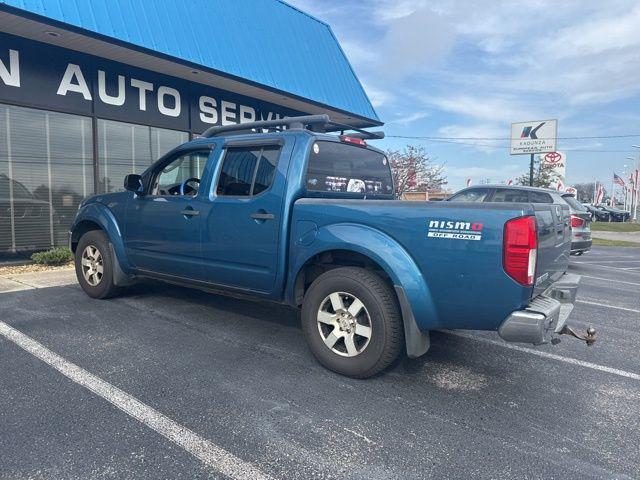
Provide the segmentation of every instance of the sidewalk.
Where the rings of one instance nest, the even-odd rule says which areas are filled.
[[[72,284],[77,282],[74,268],[66,268],[48,271],[44,271],[15,274],[8,274],[0,276],[0,293],[5,293],[17,291]]]
[[[591,231],[592,238],[596,238],[600,239],[618,241],[624,241],[640,243],[640,231],[632,232],[622,232],[600,231]]]

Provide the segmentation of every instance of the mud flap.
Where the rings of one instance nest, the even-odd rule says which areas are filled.
[[[408,358],[417,358],[425,354],[428,350],[430,346],[430,337],[428,332],[421,331],[418,326],[403,288],[398,285],[394,286],[401,310],[403,320],[406,349]]]

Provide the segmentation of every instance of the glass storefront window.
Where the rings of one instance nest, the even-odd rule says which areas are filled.
[[[77,210],[79,202],[88,195],[93,194],[92,139],[91,118],[0,104],[0,252],[45,249],[52,246],[65,245],[67,241],[67,232]]]
[[[0,104],[0,253],[48,249],[53,246],[67,245],[67,233],[82,199],[94,193],[93,139],[91,118],[80,116]],[[188,140],[189,133],[98,119],[99,176],[98,193],[122,191],[124,175],[134,172],[140,173],[154,161],[176,146]]]
[[[107,193],[123,190],[123,178],[130,173],[140,173],[156,160],[172,149],[188,140],[188,133],[184,132],[131,124],[107,120],[98,120],[99,182],[98,188],[100,193]]]

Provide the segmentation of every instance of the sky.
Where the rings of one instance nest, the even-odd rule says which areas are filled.
[[[511,122],[558,118],[558,150],[567,153],[566,185],[597,180],[610,187],[614,170],[621,177],[639,159],[640,150],[631,146],[640,142],[640,2],[632,0],[565,0],[491,1],[417,0],[290,0],[291,4],[329,24],[333,30],[382,121],[388,138],[375,144],[381,148],[399,149],[408,144],[423,144],[432,159],[445,165],[450,191],[462,188],[468,177],[476,184],[489,180],[498,184],[528,171],[529,155],[510,156],[508,147]],[[392,135],[442,138],[438,140],[391,139]]]

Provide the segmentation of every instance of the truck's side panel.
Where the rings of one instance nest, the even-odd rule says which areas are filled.
[[[305,253],[330,248],[332,243],[338,248],[348,243],[355,246],[350,249],[373,252],[393,270],[397,263],[405,263],[397,255],[409,256],[409,263],[417,266],[417,275],[408,275],[406,269],[387,273],[407,291],[418,324],[424,327],[437,328],[496,329],[503,319],[513,311],[523,308],[531,298],[532,288],[519,285],[504,273],[502,262],[503,225],[509,219],[534,213],[528,204],[492,205],[461,205],[442,203],[422,203],[386,201],[299,199],[294,208],[290,275],[303,259]],[[475,223],[482,224],[479,240],[428,237],[431,221]],[[303,222],[312,222],[318,225],[318,236],[307,246],[295,245],[296,240],[305,233],[297,227],[310,225]],[[351,224],[350,235],[346,240],[332,233],[332,225],[346,224]],[[372,231],[379,231],[389,240],[387,245],[373,241]],[[412,282],[424,282],[424,287],[418,289]],[[433,313],[429,313],[429,303],[434,304]],[[420,296],[419,291],[429,292],[429,296]]]

